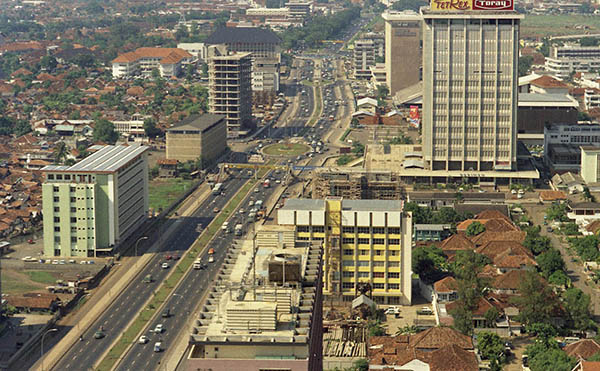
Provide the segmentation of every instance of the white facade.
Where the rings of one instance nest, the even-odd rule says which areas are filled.
[[[206,58],[207,48],[204,43],[179,43],[178,45],[177,43],[177,48],[182,49],[186,51],[195,57],[203,61],[206,61]]]
[[[246,15],[250,16],[269,17],[279,17],[283,18],[288,17],[290,13],[289,8],[284,7],[282,8],[250,8],[246,10]]]
[[[564,78],[568,77],[575,72],[588,72],[597,70],[600,66],[600,47],[584,47],[577,45],[567,45],[563,46],[553,46],[550,51],[550,56],[546,58],[545,69],[558,77]]]

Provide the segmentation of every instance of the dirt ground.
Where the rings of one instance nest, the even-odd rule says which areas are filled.
[[[435,319],[434,315],[417,315],[417,310],[426,307],[432,309],[431,303],[428,303],[423,297],[414,295],[411,306],[398,306],[400,309],[400,313],[398,318],[393,315],[386,315],[386,324],[388,334],[393,335],[399,330],[400,330],[406,326],[413,326],[416,320],[427,323],[432,322],[435,326]],[[382,306],[386,310],[388,306]]]

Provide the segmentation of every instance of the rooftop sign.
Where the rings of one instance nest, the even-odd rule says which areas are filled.
[[[436,11],[454,11],[477,10],[489,10],[493,11],[504,10],[514,10],[514,0],[431,0],[431,10]]]

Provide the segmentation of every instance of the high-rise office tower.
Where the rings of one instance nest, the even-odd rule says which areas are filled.
[[[517,153],[517,80],[519,25],[523,16],[512,10],[512,0],[494,2],[495,9],[486,8],[491,1],[469,0],[458,3],[440,0],[431,2],[431,8],[422,8],[423,26],[423,149],[424,159],[432,170],[457,170],[462,171],[515,170]],[[462,9],[452,8],[460,4]]]
[[[387,11],[381,15],[385,21],[385,52],[386,80],[390,93],[392,96],[398,91],[416,84],[420,81],[421,77],[422,54],[421,49],[421,16],[413,11]]]

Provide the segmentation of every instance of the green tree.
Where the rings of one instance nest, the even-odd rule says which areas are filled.
[[[568,240],[572,248],[576,250],[579,256],[585,261],[595,261],[600,257],[600,253],[598,247],[600,240],[598,236],[594,235],[591,235],[580,238],[569,238]]]
[[[595,198],[590,192],[589,188],[586,186],[584,186],[583,193],[584,198],[588,201],[591,202],[596,202]]]
[[[567,287],[569,284],[570,280],[564,271],[559,270],[554,272],[548,277],[548,282],[551,284],[559,286]]]
[[[352,151],[356,156],[360,156],[364,155],[365,147],[363,144],[357,141],[355,141],[352,146]]]
[[[412,259],[412,269],[414,273],[418,274],[421,279],[426,283],[432,283],[442,278],[444,270],[446,269],[446,262],[447,258],[441,249],[432,245],[427,247],[418,247],[413,250]]]
[[[66,159],[69,153],[69,152],[68,148],[64,142],[60,141],[56,145],[53,151],[53,155],[55,163],[58,164],[62,164]]]
[[[119,133],[116,131],[113,123],[105,119],[99,119],[95,121],[95,125],[93,135],[93,140],[96,142],[101,141],[110,144],[115,144],[119,138]]]
[[[549,323],[553,312],[557,306],[557,300],[550,287],[540,278],[538,274],[532,271],[526,271],[519,286],[519,291],[520,295],[513,297],[512,300],[517,306],[520,312],[518,317],[519,321],[527,325],[538,323]]]
[[[479,222],[473,222],[467,227],[466,231],[466,235],[469,236],[475,236],[485,232],[485,226]]]
[[[156,137],[161,135],[162,131],[156,126],[156,121],[152,118],[145,118],[143,126],[146,137],[147,136],[150,138],[156,138]]]
[[[568,236],[579,235],[581,234],[578,227],[576,223],[573,222],[569,222],[562,225],[560,229],[562,233],[563,233]]]
[[[567,222],[570,220],[567,216],[567,205],[564,203],[555,203],[546,209],[546,214],[549,220],[563,222]]]
[[[543,275],[547,278],[551,276],[554,272],[559,271],[564,271],[565,267],[565,263],[560,252],[556,249],[552,248],[537,256],[536,259],[537,264]]]
[[[477,346],[480,354],[483,359],[489,359],[498,358],[500,354],[504,354],[504,343],[500,337],[496,334],[489,332],[481,332],[477,334]]]
[[[412,212],[413,224],[427,224],[433,218],[433,214],[430,208],[420,207],[417,203],[413,202],[409,202],[405,204],[404,210],[408,212]]]
[[[453,318],[453,327],[460,332],[465,335],[470,336],[473,334],[473,323],[472,312],[462,305],[458,305],[449,310],[449,312]]]
[[[487,327],[491,328],[495,327],[496,323],[496,321],[500,315],[499,311],[494,307],[489,308],[484,314],[485,321]]]
[[[427,6],[429,3],[425,1],[421,0],[401,0],[394,2],[392,5],[392,9],[401,11],[402,10],[412,10],[416,12],[420,12],[419,11],[422,6]]]
[[[549,57],[551,44],[550,40],[548,38],[544,38],[542,41],[542,45],[539,48],[539,52],[545,57]]]
[[[586,294],[580,289],[575,287],[571,287],[562,293],[563,304],[566,311],[568,312],[569,320],[575,330],[584,331],[594,326],[590,310],[591,304],[590,296]]]
[[[50,71],[53,71],[56,67],[58,63],[56,59],[52,56],[47,55],[41,58],[40,65],[43,69]]]
[[[551,247],[551,242],[549,238],[545,236],[541,236],[540,233],[541,229],[540,226],[535,226],[527,229],[526,237],[523,243],[523,246],[527,247],[533,254],[538,255],[547,250]]]
[[[577,362],[573,357],[569,357],[565,352],[557,348],[552,348],[539,352],[529,360],[529,366],[532,371],[545,371],[549,370],[558,371],[571,371]]]
[[[579,40],[581,46],[590,46],[594,47],[599,45],[600,40],[598,38],[592,37],[584,37]]]
[[[342,155],[336,160],[336,164],[340,166],[343,166],[347,164],[353,160],[352,156],[346,155]]]
[[[533,63],[533,57],[531,56],[520,56],[518,62],[518,70],[519,76],[524,76],[528,74],[531,67]]]
[[[355,371],[368,371],[369,367],[368,360],[366,359],[361,359],[354,361],[353,366]]]

